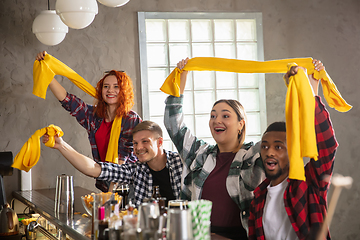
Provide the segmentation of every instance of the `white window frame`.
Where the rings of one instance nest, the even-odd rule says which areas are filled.
[[[146,19],[164,19],[168,20],[173,19],[231,19],[253,19],[256,23],[256,32],[257,60],[260,61],[264,61],[263,39],[262,24],[262,13],[257,12],[249,13],[216,13],[194,12],[138,12],[139,47],[140,57],[141,85],[142,109],[142,115],[144,120],[150,120],[149,95],[148,69],[147,58],[146,26]],[[258,74],[259,109],[260,119],[260,137],[267,127],[266,106],[265,74]],[[168,60],[169,73],[173,70],[174,66],[170,66],[169,57]],[[169,56],[169,51],[166,52]]]

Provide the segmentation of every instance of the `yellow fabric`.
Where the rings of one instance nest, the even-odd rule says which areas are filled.
[[[50,54],[46,54],[43,61],[39,61],[35,60],[33,67],[33,94],[44,99],[46,98],[46,93],[48,86],[51,82],[55,75],[61,75],[66,77],[70,80],[77,86],[85,92],[92,96],[92,97],[96,97],[96,89],[84,79],[74,71],[66,65],[57,59],[51,56]]]
[[[313,58],[302,58],[286,59],[266,61],[251,61],[243,60],[208,57],[197,57],[188,60],[188,62],[182,70],[175,68],[167,78],[160,89],[165,93],[179,97],[180,95],[180,74],[183,70],[192,71],[219,71],[245,73],[286,73],[288,63],[294,63],[307,69],[308,74],[314,74],[315,79],[321,79],[324,96],[330,107],[335,108],[337,111],[344,112],[348,111],[353,107],[344,100],[331,79],[328,75],[325,70],[319,72],[315,70],[312,62]]]
[[[219,71],[245,73],[286,73],[294,63],[307,69],[307,74],[314,74],[314,78],[321,80],[324,96],[329,106],[341,112],[349,111],[352,107],[344,100],[331,79],[328,75],[325,70],[315,71],[312,58],[302,58],[275,60],[262,62],[208,57],[199,57],[190,59],[182,70],[176,67],[166,79],[160,90],[168,94],[179,97],[180,95],[180,73],[185,70],[189,71],[193,70],[198,71]],[[286,99],[286,113],[287,141],[290,164],[289,178],[301,180],[305,180],[304,170],[304,166],[302,157],[308,157],[316,159],[318,155],[316,143],[316,138],[314,126],[315,116],[315,99],[311,97],[313,94],[308,78],[302,69],[294,76],[290,77]]]
[[[289,129],[286,133],[288,153],[290,162],[289,177],[291,179],[305,180],[303,157],[309,157],[317,160],[318,152],[316,142],[316,135],[314,126],[315,118],[315,99],[313,95],[312,87],[310,86],[308,77],[303,69],[299,69],[297,74],[289,78],[288,91],[287,91],[285,108],[286,122],[286,129]],[[289,70],[291,66],[297,65],[295,64],[289,64]]]
[[[77,86],[85,92],[93,97],[96,97],[96,89],[78,74],[66,65],[54,57],[49,54],[45,54],[44,60],[40,61],[35,60],[33,67],[33,94],[44,99],[46,98],[46,92],[48,87],[55,75],[61,75],[66,77],[70,80]],[[122,118],[117,116],[116,116],[113,123],[107,152],[106,157],[106,162],[118,163],[118,140],[120,136]]]
[[[118,142],[121,130],[121,126],[122,118],[117,116],[116,116],[113,123],[111,130],[111,133],[105,160],[106,162],[110,162],[118,164]],[[109,146],[116,146],[115,148]]]
[[[49,136],[49,141],[45,145],[52,148],[55,144],[54,135],[63,136],[63,132],[60,127],[51,124],[47,127],[37,130],[29,139],[23,146],[20,151],[15,157],[12,167],[21,170],[28,172],[38,161],[40,157],[40,139],[46,132]]]

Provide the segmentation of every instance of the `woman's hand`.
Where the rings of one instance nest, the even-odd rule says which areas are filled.
[[[184,92],[185,87],[187,78],[188,71],[185,71],[185,70],[181,73],[180,78],[180,94],[183,94]],[[181,71],[184,68],[187,63],[189,59],[190,58],[185,58],[187,59],[183,59],[177,63],[177,69],[178,67]]]
[[[177,63],[177,67],[181,70],[184,68],[187,63],[189,59],[190,58],[185,58],[187,59],[183,59]]]
[[[56,135],[55,137],[54,135],[55,141],[55,143],[53,147],[51,148],[58,149],[59,149],[63,142],[63,139],[60,137]],[[42,138],[42,142],[45,144],[49,141],[49,137],[50,138],[48,134],[46,134],[48,133],[44,134]]]
[[[38,53],[36,57],[36,61],[37,60],[39,61],[44,60],[44,58],[47,53],[46,51],[41,51],[43,52]]]

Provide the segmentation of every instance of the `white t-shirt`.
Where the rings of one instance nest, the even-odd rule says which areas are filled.
[[[283,198],[285,190],[287,186],[287,179],[286,179],[278,185],[271,187],[270,184],[267,188],[268,192],[266,198],[262,220],[265,237],[268,240],[299,240],[292,226],[289,218],[286,212]]]

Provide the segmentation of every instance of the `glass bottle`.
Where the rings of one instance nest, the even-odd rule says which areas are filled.
[[[155,185],[154,187],[153,185],[153,191],[152,198],[156,200],[160,198],[161,198],[160,190],[159,186]]]
[[[103,206],[99,207],[98,220],[99,220],[98,227],[98,240],[106,240],[104,233],[106,231],[104,230],[108,228],[108,222],[106,218],[105,217],[105,208],[106,207]]]

